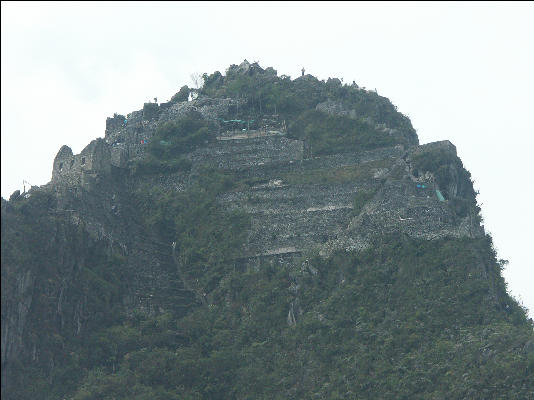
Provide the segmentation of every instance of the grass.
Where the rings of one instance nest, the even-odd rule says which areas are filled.
[[[285,182],[291,184],[309,184],[328,183],[335,184],[372,179],[374,174],[378,168],[387,168],[391,167],[391,160],[378,160],[360,164],[327,169],[314,169],[288,173],[282,176],[281,179]]]

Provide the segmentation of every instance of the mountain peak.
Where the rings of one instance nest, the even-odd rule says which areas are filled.
[[[78,155],[63,145],[54,159],[51,183],[2,201],[2,396],[7,399],[174,398],[478,398],[529,398],[533,335],[523,309],[508,295],[491,239],[484,231],[471,177],[448,139],[421,145],[409,120],[385,97],[335,78],[324,81],[304,73],[295,80],[246,60],[226,70],[203,75],[203,85],[195,90],[183,85],[170,101],[145,103],[141,109],[107,118],[105,137],[93,140]]]

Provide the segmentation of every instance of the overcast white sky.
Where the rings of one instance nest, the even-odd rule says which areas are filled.
[[[512,294],[530,310],[534,310],[534,259],[529,251],[532,241],[534,191],[532,186],[534,137],[534,3],[298,3],[105,3],[1,2],[1,195],[6,198],[26,180],[39,186],[50,180],[53,160],[61,145],[68,144],[77,154],[94,138],[104,136],[106,117],[139,109],[149,100],[167,101],[184,84],[192,85],[191,73],[221,71],[246,59],[296,78],[302,68],[320,79],[337,77],[377,91],[397,105],[399,110],[410,117],[422,143],[447,139],[454,143],[464,164],[472,174],[482,207],[486,230],[492,234],[499,257],[510,261],[504,275]]]

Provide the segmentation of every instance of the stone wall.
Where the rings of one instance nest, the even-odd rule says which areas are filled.
[[[176,103],[161,112],[159,119],[161,121],[173,120],[178,119],[194,111],[199,112],[204,119],[215,121],[227,115],[231,107],[235,107],[244,102],[234,99],[221,99],[201,98],[195,100]]]
[[[448,140],[444,140],[442,141],[438,141],[425,144],[415,147],[413,151],[413,156],[429,152],[432,152],[442,150],[453,153],[455,155],[457,155],[456,147]]]
[[[218,135],[217,140],[188,155],[192,162],[192,173],[164,174],[138,178],[140,185],[147,180],[167,191],[184,191],[191,183],[191,179],[199,168],[207,166],[234,171],[237,177],[251,185],[248,189],[222,194],[217,201],[226,209],[246,211],[251,217],[252,225],[243,248],[243,258],[288,257],[302,254],[313,249],[321,249],[325,254],[336,249],[364,249],[375,236],[395,232],[429,240],[446,236],[477,236],[485,234],[470,215],[461,219],[454,215],[446,202],[440,202],[436,194],[432,176],[413,177],[410,168],[410,159],[415,155],[443,149],[456,154],[456,148],[448,141],[430,143],[420,146],[400,145],[372,150],[309,158],[305,158],[304,142],[286,137],[285,132],[255,131],[247,134],[213,133]],[[216,121],[228,113],[229,109],[238,104],[230,99],[204,99],[168,104],[158,109],[158,115],[150,120],[144,119],[142,110],[130,113],[127,117],[117,116],[106,121],[106,137],[92,142],[79,155],[73,155],[70,148],[63,146],[54,160],[53,181],[85,187],[95,185],[100,175],[109,173],[111,166],[126,169],[129,160],[143,158],[146,150],[146,142],[151,140],[159,124],[182,117],[192,111],[199,112],[204,118]],[[361,191],[375,193],[357,216],[353,209],[354,197]],[[357,118],[339,104],[327,102],[318,106],[321,111]],[[335,179],[338,173],[347,174],[341,179]],[[425,189],[416,186],[425,182]],[[324,183],[316,180],[327,179]]]
[[[254,166],[270,164],[274,162],[293,161],[302,160],[303,156],[303,142],[298,140],[289,139],[283,136],[269,136],[238,140],[230,140],[218,141],[194,152],[191,156],[194,166],[207,165],[223,169],[237,170],[249,168]]]
[[[240,169],[236,171],[237,176],[242,179],[262,179],[267,180],[274,179],[283,174],[294,173],[313,170],[324,170],[333,169],[357,165],[361,163],[383,160],[397,160],[405,154],[404,147],[399,145],[394,147],[389,147],[367,151],[331,155],[311,158],[282,161],[251,165],[244,169]]]
[[[121,168],[125,168],[129,159],[129,146],[124,143],[114,143],[111,148],[111,165]]]
[[[52,175],[52,182],[60,182],[75,186],[84,185],[84,176],[96,174],[105,174],[109,173],[111,166],[111,153],[110,148],[104,140],[100,138],[92,141],[89,145],[84,148],[80,154],[74,155],[68,146],[62,146],[54,159]]]
[[[259,258],[293,254],[298,255],[319,248],[325,255],[337,249],[363,249],[371,244],[373,237],[385,234],[398,233],[429,240],[450,236],[455,237],[475,237],[484,235],[484,231],[471,216],[460,218],[453,213],[447,203],[438,199],[432,177],[416,179],[410,175],[408,160],[411,153],[434,150],[438,148],[455,149],[448,141],[411,148],[406,150],[401,146],[379,149],[357,153],[341,154],[302,160],[289,160],[279,161],[263,156],[261,165],[257,160],[263,153],[252,146],[252,139],[239,144],[244,147],[213,147],[211,156],[218,161],[217,154],[228,161],[217,165],[223,168],[243,168],[238,171],[242,178],[264,179],[247,190],[220,195],[219,202],[227,209],[239,209],[251,215],[252,225],[244,251],[252,263]],[[370,175],[365,173],[349,182],[324,184],[289,184],[282,179],[288,174],[300,173],[304,176],[311,171],[331,171],[348,166],[366,168],[366,164],[382,160],[387,167]],[[357,216],[353,211],[353,201],[358,191],[375,192],[374,196]],[[246,151],[247,159],[234,159],[235,166],[230,160],[242,151]]]
[[[454,214],[446,202],[439,201],[434,186],[430,185],[424,189],[418,187],[414,182],[404,181],[388,181],[364,207],[360,214],[352,219],[343,235],[338,239],[327,244],[324,249],[325,255],[335,249],[343,248],[347,250],[364,249],[372,243],[373,237],[395,233],[404,234],[417,239],[433,240],[448,237],[479,237],[484,236],[484,231],[473,216],[468,216],[460,218]]]
[[[327,100],[327,101],[320,103],[316,106],[316,110],[330,115],[341,116],[353,119],[356,119],[369,125],[378,131],[384,132],[393,137],[399,142],[408,145],[417,145],[418,141],[417,136],[413,133],[408,135],[406,132],[402,132],[395,128],[389,127],[384,123],[378,123],[368,116],[361,115],[354,109],[340,101]]]
[[[220,196],[219,201],[227,210],[239,210],[247,212],[251,217],[252,224],[245,252],[249,255],[267,255],[286,252],[299,252],[323,243],[335,236],[347,225],[352,209],[352,203],[354,195],[359,189],[357,185],[352,184],[336,185],[283,185],[275,183],[244,191],[226,193]]]
[[[105,141],[109,144],[122,144],[135,145],[140,144],[142,140],[150,140],[154,135],[159,123],[158,120],[147,120],[143,118],[143,110],[138,110],[127,115],[127,117],[120,116],[107,119],[106,124]]]

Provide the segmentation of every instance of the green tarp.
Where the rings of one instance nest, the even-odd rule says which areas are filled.
[[[439,190],[436,189],[436,193],[437,197],[439,200],[439,201],[444,202],[445,200],[444,196],[442,194]]]

